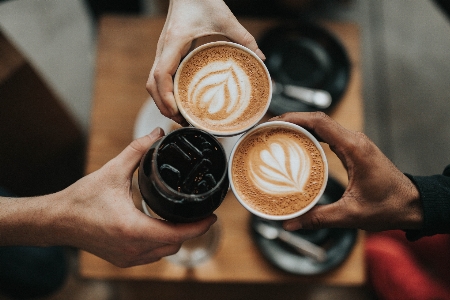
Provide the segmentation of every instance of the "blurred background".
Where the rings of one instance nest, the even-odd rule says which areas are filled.
[[[360,0],[230,0],[226,3],[238,17],[288,17],[312,20],[336,20],[356,23],[360,26],[361,41],[363,92],[365,112],[365,132],[402,171],[416,175],[428,175],[440,173],[450,161],[450,44],[450,22],[447,14],[449,7],[446,1],[400,0],[382,0],[378,1]],[[49,105],[36,108],[32,104],[8,103],[1,98],[5,77],[0,73],[0,169],[5,176],[0,176],[0,183],[19,195],[33,195],[55,191],[63,188],[83,175],[85,142],[89,133],[90,112],[95,68],[96,34],[96,24],[103,14],[130,14],[150,16],[165,16],[169,0],[26,0],[0,1],[0,31],[23,55],[54,99]],[[27,129],[23,120],[11,113],[13,104],[30,114],[27,120],[41,114],[44,119],[49,119],[53,111],[65,118],[55,123],[48,122],[40,129],[57,138],[68,135],[63,131],[53,134],[56,124],[64,124],[71,136],[57,149],[40,156],[38,163],[24,161],[21,157],[39,149],[28,143],[24,146],[17,137],[21,131]],[[111,287],[105,282],[84,282],[76,294],[71,293],[73,299],[111,299]],[[68,284],[77,284],[77,279],[71,278]],[[366,296],[365,292],[358,291],[357,297]],[[340,291],[335,291],[335,299],[339,299]],[[27,175],[21,175],[23,168],[27,169]],[[39,97],[30,91],[32,97]]]

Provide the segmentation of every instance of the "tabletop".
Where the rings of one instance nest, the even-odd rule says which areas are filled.
[[[157,42],[166,18],[147,18],[139,17],[107,16],[102,18],[99,24],[95,82],[87,156],[86,173],[90,173],[100,168],[108,161],[120,153],[132,140],[136,118],[141,108],[149,96],[145,88],[145,84],[155,56]],[[237,201],[230,192],[216,212],[222,224],[222,239],[218,251],[212,259],[194,268],[190,269],[172,264],[164,259],[151,264],[127,268],[119,268],[85,251],[79,251],[79,272],[84,278],[136,280],[258,283],[271,282],[311,282],[335,285],[362,285],[365,281],[364,251],[364,233],[359,230],[356,243],[348,257],[340,266],[324,274],[312,276],[302,276],[289,274],[271,265],[262,255],[251,238],[248,224],[250,215]],[[340,39],[346,49],[351,62],[351,73],[349,85],[342,99],[329,114],[334,119],[348,129],[363,131],[363,105],[361,89],[360,44],[358,26],[350,23],[323,22],[323,26],[328,29]],[[241,23],[256,39],[268,29],[278,24],[276,20],[242,19]],[[344,185],[347,183],[347,174],[340,161],[328,147],[324,145],[329,165],[330,174]],[[136,206],[140,204],[139,192],[134,192]]]

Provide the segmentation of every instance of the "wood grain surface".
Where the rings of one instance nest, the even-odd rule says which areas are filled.
[[[90,173],[98,169],[122,151],[132,141],[135,120],[140,108],[148,98],[145,84],[155,56],[157,41],[164,23],[165,18],[147,18],[108,16],[102,19],[99,25],[96,76],[87,159],[86,172]],[[222,226],[222,240],[218,251],[212,259],[196,268],[190,269],[174,265],[164,259],[152,264],[123,269],[115,266],[87,252],[80,251],[79,273],[86,278],[185,282],[216,282],[241,283],[288,282],[319,283],[335,285],[362,285],[365,281],[364,250],[363,252],[364,232],[358,232],[357,243],[347,259],[338,268],[319,276],[300,276],[288,274],[276,268],[266,261],[250,237],[248,222],[250,215],[237,201],[230,192],[217,212]],[[351,62],[351,76],[348,88],[339,103],[329,115],[347,128],[359,131],[363,131],[363,105],[361,89],[360,49],[359,30],[355,24],[323,22],[324,26],[339,38],[348,52]],[[341,163],[325,144],[324,146],[329,163],[330,174],[344,184],[347,184],[347,174]],[[239,20],[257,39],[265,30],[276,25],[276,21],[268,20]],[[139,192],[135,191],[137,205],[139,205]],[[209,37],[200,42],[208,41]]]

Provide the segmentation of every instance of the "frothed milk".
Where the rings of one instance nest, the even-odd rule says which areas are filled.
[[[269,74],[263,62],[250,50],[240,45],[229,42],[215,42],[200,46],[193,51],[183,60],[178,69],[174,81],[174,94],[180,112],[190,124],[219,136],[229,136],[241,133],[254,126],[265,114],[270,103],[271,95],[271,82]]]
[[[240,202],[251,211],[265,218],[278,219],[285,219],[297,216],[305,212],[315,205],[325,189],[328,173],[326,157],[319,143],[305,129],[290,123],[277,121],[265,123],[255,128],[243,136],[233,149],[230,160],[229,175],[231,179],[233,191]]]

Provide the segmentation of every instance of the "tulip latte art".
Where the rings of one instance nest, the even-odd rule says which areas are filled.
[[[321,153],[317,147],[306,135],[293,129],[282,127],[278,128],[266,127],[255,131],[248,135],[236,148],[231,169],[233,184],[240,198],[251,207],[256,210],[269,215],[286,215],[294,213],[302,209],[314,200],[321,191],[325,178],[325,168]]]
[[[180,111],[190,123],[205,130],[222,135],[232,135],[246,130],[256,124],[266,112],[271,96],[270,79],[263,63],[251,54],[240,48],[230,45],[231,43],[223,42],[219,44],[209,46],[195,53],[181,64],[175,78],[174,92]]]

